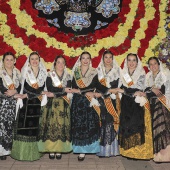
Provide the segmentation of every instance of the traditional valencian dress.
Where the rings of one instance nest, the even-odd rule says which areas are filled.
[[[149,110],[148,105],[144,105],[145,102],[143,103],[139,103],[146,99],[144,98],[139,99],[141,98],[138,96],[133,98],[133,94],[137,91],[143,91],[145,78],[145,72],[142,66],[142,64],[139,58],[138,59],[138,63],[136,68],[133,74],[130,77],[127,65],[127,59],[126,57],[123,70],[121,71],[122,87],[125,91],[126,92],[122,95],[121,102],[120,124],[119,131],[119,136],[120,154],[123,156],[136,159],[149,159],[153,158],[153,148],[152,139],[151,122],[151,118]]]
[[[48,101],[46,106],[42,107],[42,115],[40,121],[39,138],[39,142],[38,144],[40,153],[41,152],[60,152],[58,153],[65,152],[69,152],[72,150],[71,135],[70,130],[71,132],[70,111],[70,104],[69,95],[67,98],[67,93],[63,91],[65,87],[71,87],[71,78],[70,73],[69,75],[66,69],[65,69],[63,73],[62,77],[59,77],[55,71],[50,71],[46,81],[47,89],[50,92],[54,93],[54,97],[52,98],[48,98]]]
[[[103,156],[107,157],[119,155],[119,149],[117,137],[118,133],[119,125],[120,103],[120,99],[118,95],[112,94],[108,94],[110,95],[106,95],[105,99],[99,98],[99,102],[101,103],[100,110],[101,108],[101,121],[100,140],[100,152],[96,154],[99,156]],[[103,61],[103,57],[97,69],[98,73],[98,76],[100,83],[109,88],[117,88],[121,86],[120,75],[120,69],[114,58],[112,63],[113,67],[107,74],[105,68]]]
[[[72,70],[74,75],[72,82],[72,88],[79,89],[81,90],[81,94],[76,94],[76,92],[73,96],[71,108],[71,114],[72,136],[73,152],[76,153],[95,153],[100,152],[100,147],[99,140],[100,132],[99,134],[100,129],[100,125],[99,121],[100,115],[100,109],[97,100],[88,96],[85,95],[86,92],[94,91],[95,89],[98,90],[102,91],[103,93],[107,91],[106,87],[101,85],[98,79],[97,70],[93,68],[90,65],[88,70],[84,76],[82,76],[80,68],[80,66],[79,66]]]
[[[47,73],[46,69],[40,60],[39,68],[39,72],[37,76],[38,77],[35,77],[30,65],[29,64],[29,59],[27,59],[27,60],[21,71],[22,77],[22,84],[21,93],[27,93],[28,97],[28,98],[23,99],[23,107],[19,109],[17,119],[15,123],[14,132],[13,148],[12,149],[11,155],[14,159],[21,160],[32,161],[37,160],[43,155],[39,153],[37,144],[38,140],[37,138],[38,134],[39,122],[39,118],[41,114],[41,103],[43,99],[44,96],[41,95],[41,92],[44,91],[45,83],[47,75]],[[35,87],[38,85],[38,88]]]
[[[12,97],[8,97],[5,95],[4,94],[8,89],[11,90],[16,89],[18,93],[20,90],[20,73],[15,67],[13,68],[12,77],[10,77],[4,67],[2,66],[0,69],[0,156],[2,156],[9,155],[11,152],[13,135],[12,134],[15,117],[16,111],[16,99],[13,98],[13,95]]]
[[[145,90],[150,103],[152,122],[153,137],[154,151],[154,161],[159,162],[170,162],[170,71],[167,69],[163,68],[161,62],[160,63],[160,70],[158,74],[154,77],[151,71],[147,73],[146,78],[145,85],[146,89]],[[163,95],[158,97],[151,91],[151,88],[155,88],[154,87],[160,89]]]

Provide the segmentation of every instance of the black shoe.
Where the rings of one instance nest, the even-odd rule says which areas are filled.
[[[0,156],[1,161],[2,160],[6,160],[8,158],[5,156]]]
[[[59,160],[63,157],[62,156],[61,154],[59,155],[56,154],[56,159]]]
[[[82,157],[78,156],[78,161],[84,161],[85,157],[86,156]]]
[[[49,154],[49,159],[55,159],[55,154],[53,155]]]

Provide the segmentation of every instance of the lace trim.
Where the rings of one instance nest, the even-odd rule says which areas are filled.
[[[131,148],[137,146],[135,145],[140,145],[144,144],[145,141],[144,136],[139,133],[138,133],[136,134],[135,134],[131,136],[128,138],[123,138],[121,134],[120,133],[119,138],[120,146],[126,150],[130,149]]]

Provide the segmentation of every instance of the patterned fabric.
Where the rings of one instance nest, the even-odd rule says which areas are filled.
[[[71,116],[72,134],[72,143],[77,146],[83,146],[92,144],[94,142],[99,140],[99,119],[98,115],[93,108],[94,107],[90,107],[90,104],[87,98],[86,97],[79,94],[74,94],[72,102],[71,111]]]
[[[0,156],[7,155],[9,155],[11,151],[12,145],[12,141],[13,135],[12,135],[14,120],[15,114],[15,110],[16,100],[12,100],[8,99],[0,98]]]
[[[39,136],[38,134],[39,142],[39,151],[42,152],[69,152],[72,150],[71,143],[70,128],[71,130],[70,117],[70,108],[66,101],[62,98],[49,98],[48,101],[47,105],[42,108],[42,113],[43,113],[40,119]]]
[[[37,139],[39,124],[39,118],[41,114],[40,109],[41,111],[41,105],[40,101],[37,97],[41,92],[44,88],[44,86],[40,87],[37,89],[32,88],[27,82],[25,82],[24,87],[24,91],[27,90],[27,94],[29,92],[30,94],[28,100],[27,98],[23,100],[23,102],[24,106],[19,110],[16,122],[15,121],[14,133],[14,137],[13,146],[12,150],[11,155],[14,159],[20,160],[33,161],[38,159],[42,156],[39,152],[37,143],[38,139]]]
[[[153,127],[153,133],[154,149],[154,153],[158,153],[159,152],[163,149],[165,149],[169,144],[170,146],[170,114],[169,112],[163,104],[156,98],[152,98],[151,100],[150,98],[151,108]]]
[[[151,116],[150,112],[146,109],[145,110],[144,118],[145,124],[145,143],[141,145],[137,145],[131,148],[126,150],[121,147],[120,148],[120,154],[126,157],[137,159],[149,159],[153,158],[153,144],[152,133],[151,120]]]
[[[139,104],[135,103],[134,99],[135,98],[124,95],[123,94],[121,101],[121,110],[120,119],[119,138],[119,142],[120,146],[126,150],[127,149],[129,149],[137,145],[141,145],[144,144],[145,140],[144,134],[145,132],[144,113],[144,108],[142,108]]]
[[[57,27],[59,31],[64,31],[65,33],[72,32],[78,34],[84,35],[90,32],[92,32],[96,29],[99,29],[105,27],[116,18],[117,18],[120,11],[122,0],[83,0],[85,1],[77,0],[33,0],[32,2],[35,9],[39,10],[39,16],[45,18],[49,21],[49,25]],[[98,26],[98,19],[99,17],[101,22],[107,22],[107,24],[101,24],[99,28]]]

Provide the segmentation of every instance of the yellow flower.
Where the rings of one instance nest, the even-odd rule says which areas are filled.
[[[156,57],[158,57],[159,53],[159,51],[156,51],[155,54]]]

